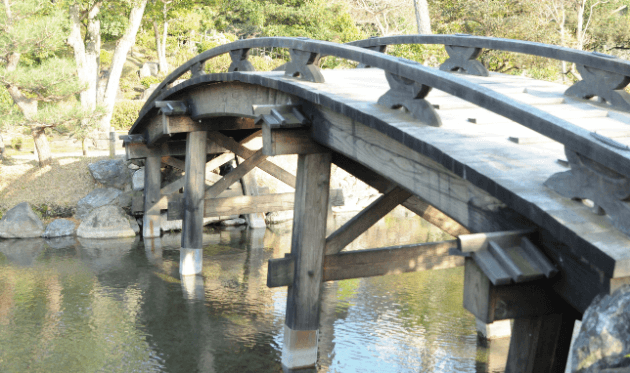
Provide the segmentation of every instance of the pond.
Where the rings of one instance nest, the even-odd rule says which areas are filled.
[[[58,240],[0,240],[0,372],[281,372],[281,355],[287,289],[266,287],[267,259],[282,257],[290,251],[291,222],[253,231],[243,227],[229,229],[205,228],[203,276],[180,279],[178,272],[180,234],[169,234],[155,240],[88,240],[71,238]],[[474,317],[462,307],[463,272],[461,268],[331,282],[323,285],[318,367],[308,372],[503,372],[509,339],[486,342],[477,339]],[[350,245],[351,250],[448,239],[444,234],[419,218],[388,215]],[[338,226],[347,218],[339,218],[334,223]]]

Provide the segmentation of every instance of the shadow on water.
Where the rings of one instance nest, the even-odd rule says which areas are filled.
[[[167,234],[158,239],[85,240],[72,238],[57,240],[0,240],[0,372],[282,372],[281,360],[286,288],[266,288],[267,261],[290,252],[291,223],[275,226],[271,229],[205,229],[204,236],[203,275],[179,277],[180,234]],[[487,344],[477,340],[474,319],[461,305],[463,286],[463,269],[454,269],[323,283],[318,367],[294,372],[503,372],[508,342],[494,341]],[[420,220],[388,217],[352,243],[349,250],[443,239],[440,232]]]

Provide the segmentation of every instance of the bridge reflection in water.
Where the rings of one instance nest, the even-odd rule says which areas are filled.
[[[150,372],[280,372],[286,292],[283,288],[267,288],[267,259],[280,258],[290,251],[291,223],[276,226],[270,230],[258,229],[204,230],[204,276],[179,276],[179,234],[146,241],[118,240],[46,242],[42,240],[0,241],[0,369],[4,372],[42,371],[49,372],[129,371]],[[474,317],[462,308],[463,268],[456,268],[399,275],[328,282],[323,285],[318,368],[310,371],[331,372],[503,372],[509,339],[494,341],[490,349],[477,342]],[[352,244],[350,250],[444,239],[443,233],[420,219],[387,216]]]

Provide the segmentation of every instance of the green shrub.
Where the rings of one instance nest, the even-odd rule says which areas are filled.
[[[111,65],[113,57],[113,52],[104,49],[100,49],[100,62],[102,67],[108,67]]]
[[[120,101],[115,104],[111,121],[111,126],[118,130],[126,130],[130,129],[133,124],[138,117],[140,111],[144,103],[143,101],[133,100],[129,100],[125,101]]]
[[[162,80],[160,78],[153,76],[148,76],[141,79],[140,82],[144,87],[148,88],[153,84],[160,83]]]

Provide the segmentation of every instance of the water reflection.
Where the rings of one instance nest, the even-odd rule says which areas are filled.
[[[260,230],[237,228],[222,230],[207,229],[204,233],[203,276],[179,276],[179,250],[181,234],[172,234],[143,242],[134,239],[112,240],[0,240],[0,372],[283,372],[280,362],[287,288],[268,289],[266,285],[268,259],[281,257],[290,251],[291,223]],[[478,345],[473,316],[461,308],[463,268],[326,283],[323,287],[319,342],[319,366],[302,372],[503,372],[507,344],[493,341],[490,345]],[[439,231],[416,218],[406,219],[388,216],[354,242],[350,249],[358,249],[445,239]]]

